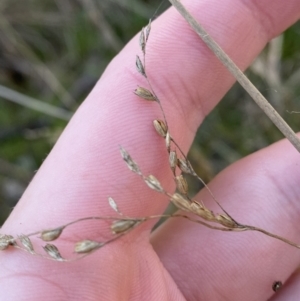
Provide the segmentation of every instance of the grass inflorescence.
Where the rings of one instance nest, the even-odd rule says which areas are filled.
[[[130,171],[134,173],[151,189],[166,196],[173,205],[180,211],[170,214],[164,214],[139,217],[134,217],[126,216],[119,208],[116,201],[112,197],[108,197],[108,204],[117,215],[115,216],[93,216],[81,218],[60,226],[27,234],[21,234],[15,237],[8,234],[0,234],[0,250],[6,250],[10,248],[15,248],[23,250],[33,255],[57,261],[68,261],[77,260],[94,252],[117,240],[142,224],[150,220],[164,218],[183,218],[200,225],[216,230],[236,232],[237,231],[257,231],[300,249],[300,245],[289,240],[260,228],[239,222],[228,212],[224,208],[214,195],[203,179],[197,174],[186,154],[184,153],[171,132],[162,102],[152,86],[151,81],[147,73],[146,62],[146,52],[151,30],[151,19],[149,24],[141,30],[139,41],[142,56],[136,55],[136,67],[138,71],[146,80],[148,87],[138,86],[134,92],[138,97],[145,101],[153,102],[153,105],[158,105],[163,117],[162,119],[154,119],[152,124],[153,128],[163,141],[168,157],[168,163],[176,188],[176,192],[170,192],[166,190],[155,176],[151,174],[147,175],[143,174],[139,165],[126,150],[125,146],[120,146],[120,154]],[[69,226],[89,220],[101,220],[108,221],[109,227],[110,237],[99,241],[85,238],[72,242],[74,257],[70,258],[65,258],[62,254],[56,242],[63,236],[64,232]],[[193,177],[204,186],[220,209],[220,213],[215,213],[203,203],[197,201],[190,197],[190,191],[188,183],[186,179],[186,175]],[[42,242],[42,251],[38,250],[32,240],[33,237],[39,238]]]

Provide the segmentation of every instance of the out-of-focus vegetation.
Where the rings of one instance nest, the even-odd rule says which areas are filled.
[[[0,224],[4,221],[57,139],[72,114],[90,91],[109,62],[135,33],[148,23],[162,0],[21,0],[2,0],[0,4]],[[190,153],[190,157],[200,175],[207,181],[223,168],[236,160],[281,138],[281,134],[239,86],[235,85],[225,98],[206,120],[200,129]],[[283,36],[273,41],[248,71],[249,76],[257,87],[261,90],[295,130],[299,130],[299,115],[288,113],[292,111],[300,111],[300,24],[298,23],[285,32]],[[157,15],[170,5],[165,1],[156,14]],[[195,185],[194,190],[200,188]]]

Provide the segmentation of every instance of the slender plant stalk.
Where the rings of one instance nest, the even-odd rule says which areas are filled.
[[[271,120],[288,140],[289,140],[296,149],[300,152],[300,140],[294,132],[284,120],[260,92],[222,49],[214,40],[187,10],[179,0],[169,0],[170,2],[184,18],[186,20],[207,46],[217,57],[231,73],[257,104]]]

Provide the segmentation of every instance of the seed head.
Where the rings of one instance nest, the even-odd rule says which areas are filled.
[[[95,241],[87,240],[82,240],[84,241],[77,242],[75,245],[74,252],[80,254],[89,253],[97,249],[98,249],[104,245],[104,243],[100,243]]]
[[[180,170],[185,173],[189,174],[193,174],[193,170],[191,165],[190,162],[184,159],[178,159],[178,160],[177,164]]]
[[[183,176],[184,175],[180,175],[175,177],[176,186],[179,192],[185,195],[188,193],[188,186],[187,182]]]
[[[177,156],[176,151],[171,151],[169,155],[169,163],[171,168],[174,173],[177,165]]]
[[[123,159],[126,163],[128,168],[132,171],[138,174],[141,174],[139,167],[135,161],[133,161],[133,160],[127,151],[121,146],[120,147],[120,152]]]
[[[204,208],[200,209],[196,212],[194,213],[197,215],[208,221],[217,221],[216,217],[213,212],[214,211],[209,210],[208,208],[202,207]]]
[[[63,230],[63,228],[55,228],[57,229],[45,230],[41,233],[41,234],[40,238],[44,241],[53,241],[57,239],[61,234]]]
[[[4,250],[8,248],[10,245],[14,245],[15,244],[15,240],[13,236],[9,235],[4,235],[0,234],[0,250]]]
[[[160,183],[155,176],[152,175],[148,175],[150,176],[144,178],[145,181],[148,186],[152,189],[157,191],[158,192],[162,192],[165,190],[162,187]]]
[[[118,221],[114,221],[111,226],[111,231],[112,229],[113,234],[119,234],[124,232],[135,226],[138,222],[137,220],[116,220]]]
[[[171,137],[169,132],[167,132],[166,135],[165,140],[167,151],[170,152],[171,142]]]
[[[182,195],[178,193],[174,193],[171,198],[171,200],[176,207],[182,210],[189,212],[191,211],[190,208],[191,202],[183,196]]]
[[[150,34],[151,28],[151,19],[150,19],[148,24],[145,30],[145,37],[147,43]]]
[[[18,237],[20,241],[27,251],[31,252],[29,253],[34,253],[34,249],[31,241],[29,237],[24,235],[19,235]]]
[[[122,214],[119,209],[116,203],[112,197],[108,197],[108,201],[111,208],[116,212],[121,215],[122,215]]]
[[[58,249],[55,245],[51,244],[46,244],[43,248],[48,255],[52,258],[58,261],[63,261],[63,259]]]
[[[231,219],[228,215],[222,214],[220,214],[216,216],[217,221],[222,225],[228,228],[235,228],[236,226],[236,222]]]
[[[139,40],[139,44],[141,49],[144,54],[145,54],[146,38],[145,40],[144,27],[141,31]]]
[[[147,89],[142,87],[138,87],[134,92],[136,95],[146,100],[151,101],[156,101],[156,99],[154,95]]]
[[[145,71],[145,69],[139,57],[140,56],[136,56],[136,67],[139,73],[141,74],[145,77],[147,77]]]
[[[161,120],[154,120],[153,123],[154,127],[156,131],[160,136],[165,138],[167,134],[167,129],[168,131],[166,124]]]

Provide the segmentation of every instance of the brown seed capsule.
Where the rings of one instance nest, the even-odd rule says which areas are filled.
[[[167,134],[167,127],[163,121],[161,120],[154,120],[153,123],[155,129],[157,133],[161,136],[165,138]]]
[[[146,39],[145,40],[144,28],[141,30],[139,42],[142,52],[145,53]]]
[[[136,95],[146,100],[152,101],[156,101],[156,99],[154,95],[147,89],[142,87],[138,87],[134,92]]]
[[[148,175],[150,176],[144,178],[146,184],[152,189],[157,191],[158,192],[162,192],[164,191],[160,183],[157,179],[157,178],[152,175]]]
[[[171,142],[171,137],[168,131],[166,134],[165,140],[167,151],[170,152]]]
[[[108,197],[108,201],[111,208],[116,212],[121,215],[122,215],[116,203],[112,197]]]
[[[200,211],[203,211],[204,209],[204,207],[199,203],[195,201],[191,201],[193,202],[190,204],[191,213],[192,212],[196,214]]]
[[[111,226],[111,231],[112,229],[113,234],[119,234],[124,232],[135,226],[138,222],[139,221],[133,220],[116,220],[118,221],[114,221]]]
[[[179,192],[183,194],[187,194],[188,190],[188,186],[187,182],[182,175],[180,175],[175,177],[176,185],[177,188]]]
[[[150,19],[148,24],[145,30],[145,35],[146,33],[145,37],[147,43],[150,34],[151,28],[151,19]]]
[[[222,225],[228,228],[234,228],[236,227],[236,223],[228,216],[224,214],[220,214],[216,216],[217,221]]]
[[[197,215],[202,217],[204,219],[208,221],[216,221],[216,217],[213,212],[213,211],[210,210],[204,207],[203,210],[199,210],[197,214]]]
[[[126,163],[129,169],[134,172],[138,174],[141,174],[139,167],[135,161],[133,161],[131,157],[127,151],[121,146],[120,147],[120,152],[123,159]]]
[[[171,168],[174,173],[177,165],[177,156],[176,151],[171,151],[169,155],[169,163]]]
[[[210,210],[204,207],[204,205],[199,203],[198,202],[193,200],[190,207],[190,211],[196,215],[199,216],[204,219],[208,221],[216,221],[216,218],[213,212]]]
[[[4,235],[0,234],[0,250],[4,250],[8,248],[10,246],[15,244],[15,240],[13,236],[9,235]]]
[[[34,249],[30,239],[29,237],[24,235],[22,235],[18,236],[19,239],[22,244],[25,248],[25,249],[31,253],[34,253]]]
[[[104,243],[100,243],[95,241],[87,240],[82,240],[84,241],[77,242],[74,249],[75,253],[82,254],[91,252],[97,249],[98,249],[104,245]]]
[[[63,261],[63,259],[58,249],[55,245],[51,244],[46,244],[43,248],[48,255],[54,259],[58,261]]]
[[[178,164],[177,164],[180,170],[185,173],[189,174],[193,174],[193,170],[191,166],[190,162],[184,159],[178,159]]]
[[[273,291],[276,292],[281,288],[283,284],[282,283],[281,281],[275,281],[272,286]]]
[[[55,228],[57,229],[46,230],[42,231],[41,234],[40,238],[44,241],[52,241],[58,238],[61,234],[63,230],[63,228]]]
[[[140,56],[136,56],[136,67],[139,73],[143,75],[145,78],[146,76],[146,75],[144,67],[139,57]]]
[[[191,211],[190,208],[191,202],[180,194],[178,193],[174,193],[171,198],[171,200],[176,207],[185,211],[189,212]]]

